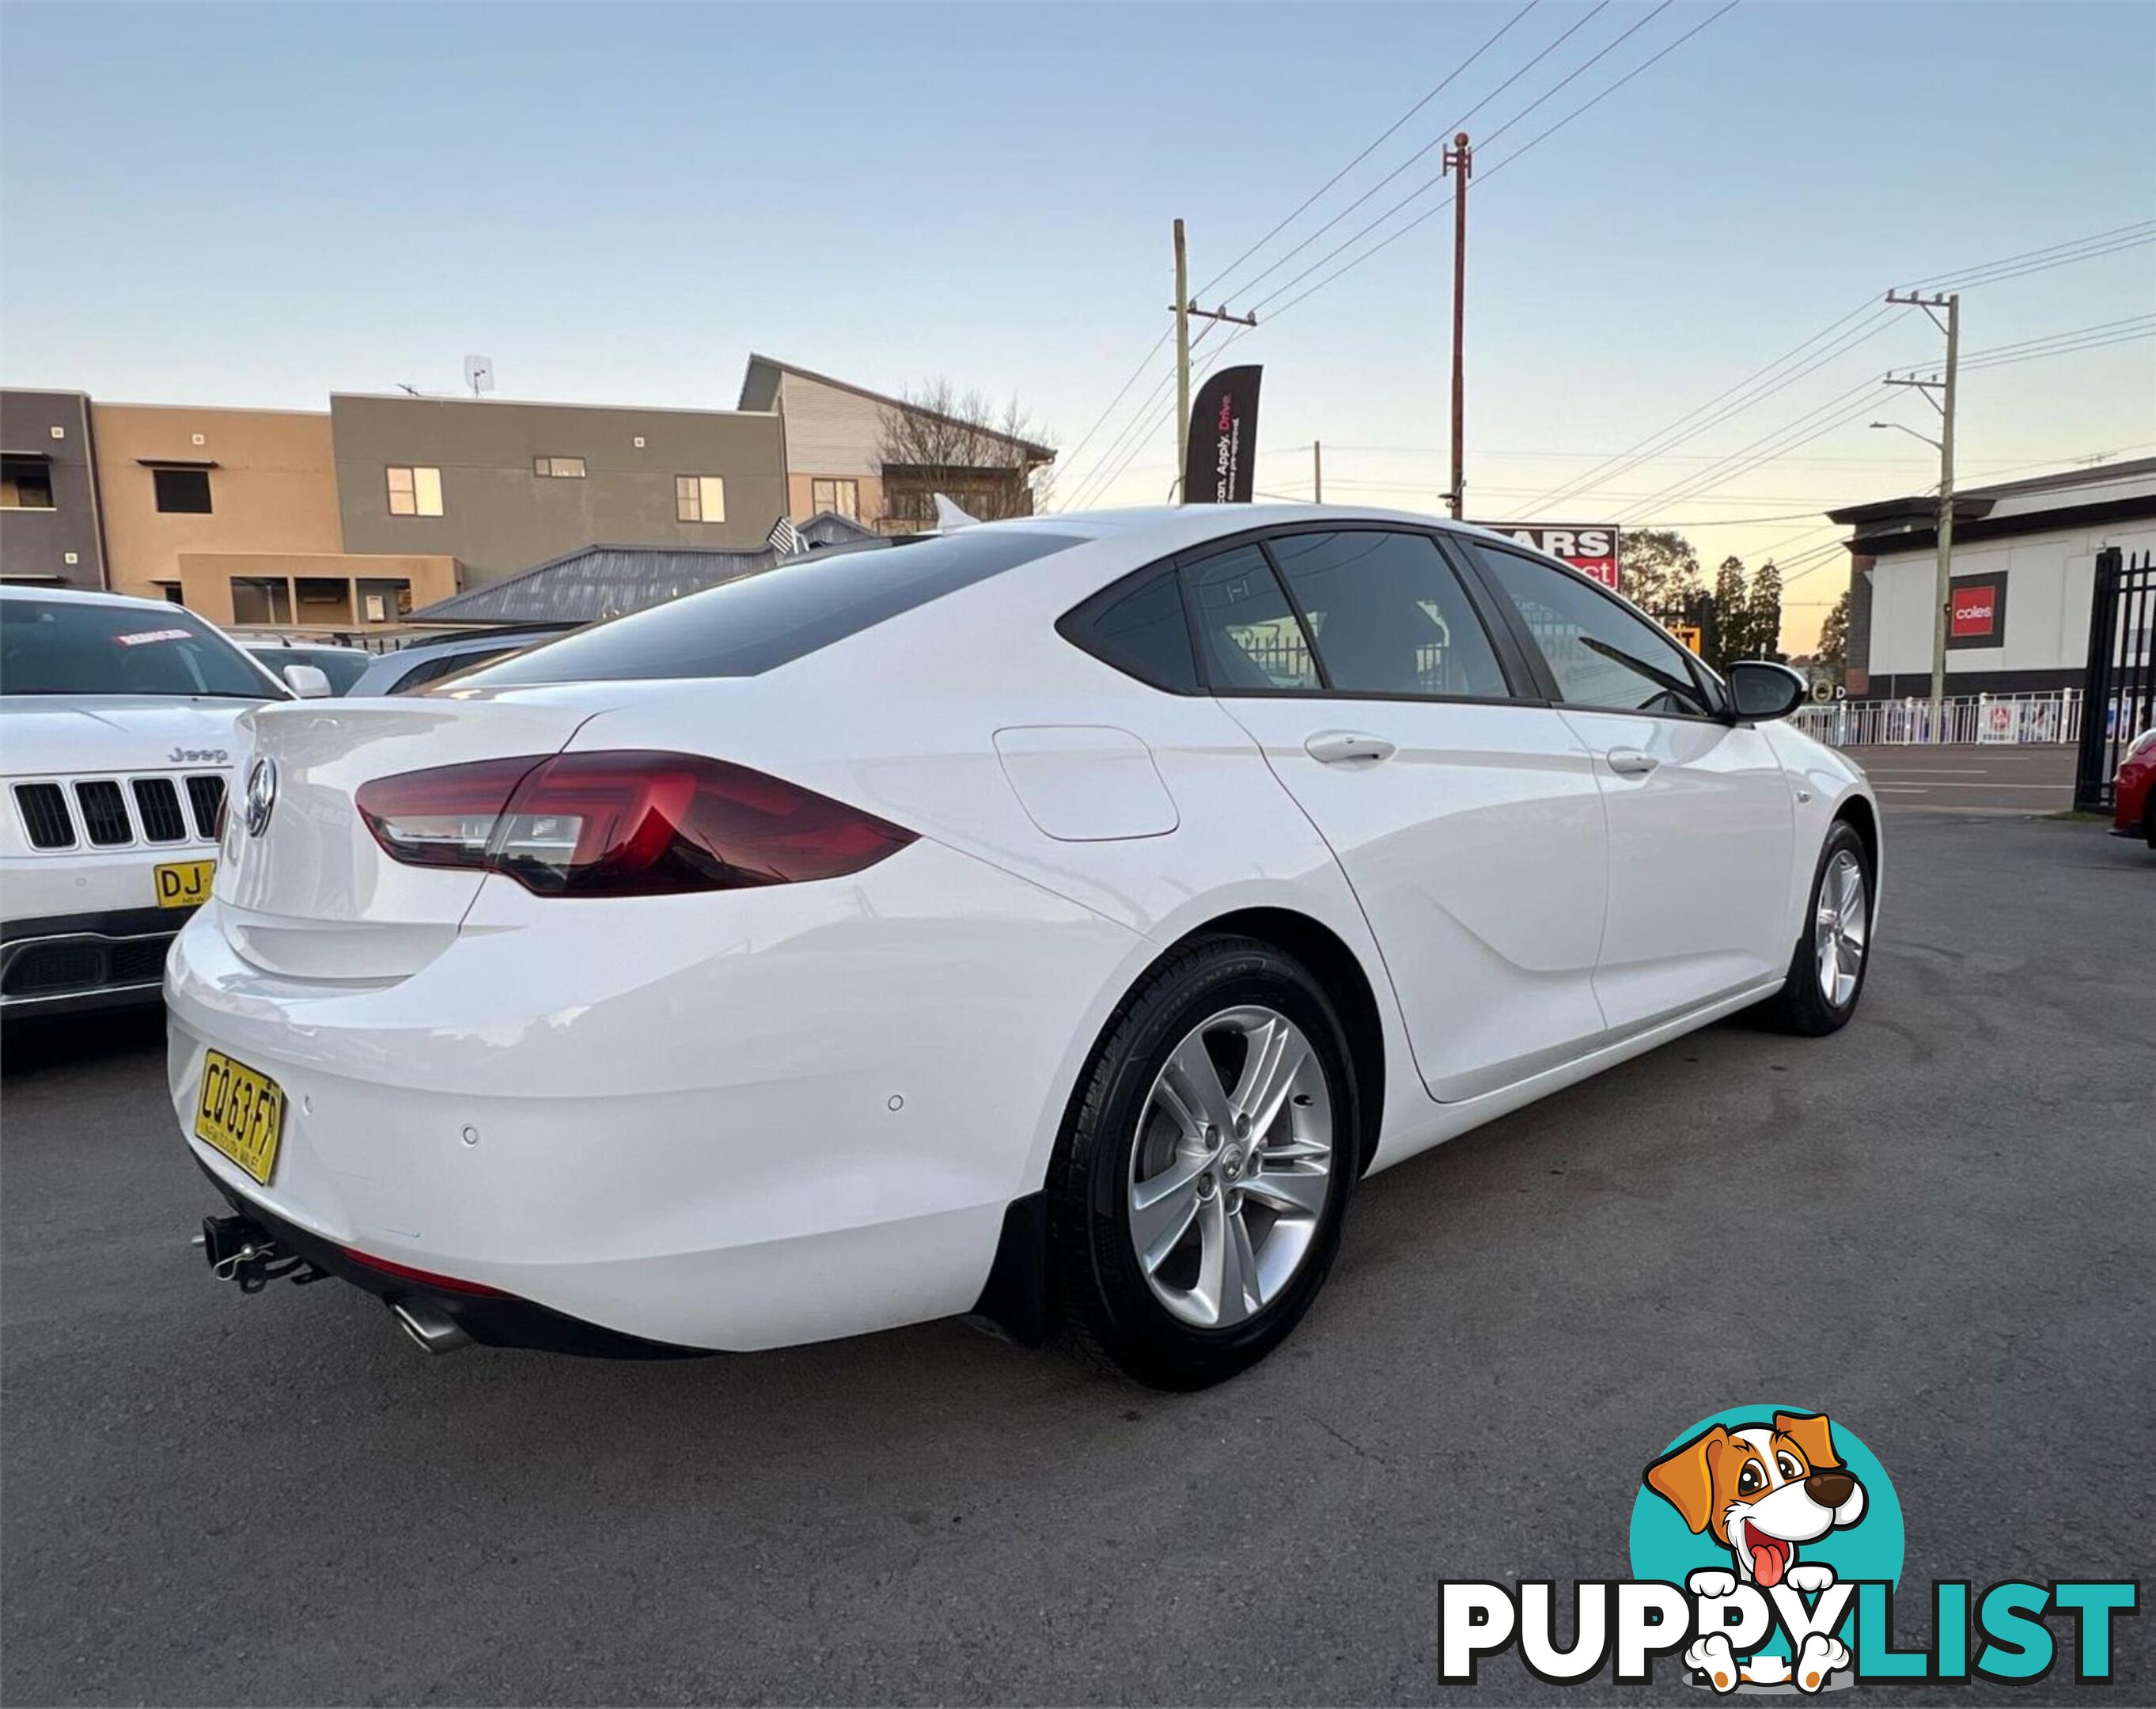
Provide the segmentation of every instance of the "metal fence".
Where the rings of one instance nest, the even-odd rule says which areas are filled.
[[[2083,695],[2076,690],[2047,693],[1954,697],[1945,701],[1936,720],[1928,699],[1807,706],[1791,715],[1789,721],[1808,734],[1836,747],[1919,744],[1984,744],[2026,745],[2074,743],[2080,736]]]
[[[2120,547],[2101,551],[2095,571],[2086,681],[2092,712],[2080,735],[2074,803],[2078,809],[2109,813],[2115,808],[2116,775],[2126,748],[2139,733],[2156,726],[2156,553],[2140,552],[2129,562]]]

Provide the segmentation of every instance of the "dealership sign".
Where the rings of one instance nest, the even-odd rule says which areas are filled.
[[[1614,591],[1619,588],[1618,528],[1608,525],[1527,525],[1514,523],[1486,523],[1477,525],[1513,539],[1533,549],[1560,559]]]

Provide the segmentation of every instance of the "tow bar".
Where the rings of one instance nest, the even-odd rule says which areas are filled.
[[[304,1257],[281,1250],[269,1233],[247,1218],[235,1216],[205,1216],[201,1232],[192,1243],[203,1250],[213,1272],[219,1280],[235,1280],[243,1293],[253,1294],[262,1291],[271,1280],[288,1278],[300,1286],[326,1279],[330,1274]]]

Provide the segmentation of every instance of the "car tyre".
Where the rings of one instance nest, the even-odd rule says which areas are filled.
[[[1875,886],[1871,860],[1863,840],[1848,820],[1836,820],[1825,840],[1817,861],[1809,900],[1783,989],[1758,1008],[1758,1019],[1774,1029],[1801,1036],[1821,1037],[1838,1030],[1853,1016],[1868,974]],[[1849,880],[1853,872],[1857,887],[1852,908]]]
[[[1364,1111],[1343,1027],[1324,988],[1297,960],[1262,940],[1224,937],[1197,940],[1148,972],[1115,1012],[1075,1092],[1048,1175],[1050,1296],[1063,1341],[1074,1352],[1159,1389],[1188,1392],[1217,1383],[1255,1364],[1295,1330],[1329,1274],[1362,1153]],[[1137,1234],[1160,1228],[1151,1254],[1141,1254]],[[1209,1064],[1218,1084],[1191,1095]],[[1193,1219],[1177,1236],[1171,1220],[1186,1208]],[[1201,1106],[1220,1111],[1220,1124],[1206,1121]]]

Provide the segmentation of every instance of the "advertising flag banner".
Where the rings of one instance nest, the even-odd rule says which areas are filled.
[[[1194,398],[1183,492],[1185,503],[1250,503],[1253,496],[1256,423],[1261,367],[1251,365],[1218,371],[1197,388]]]

